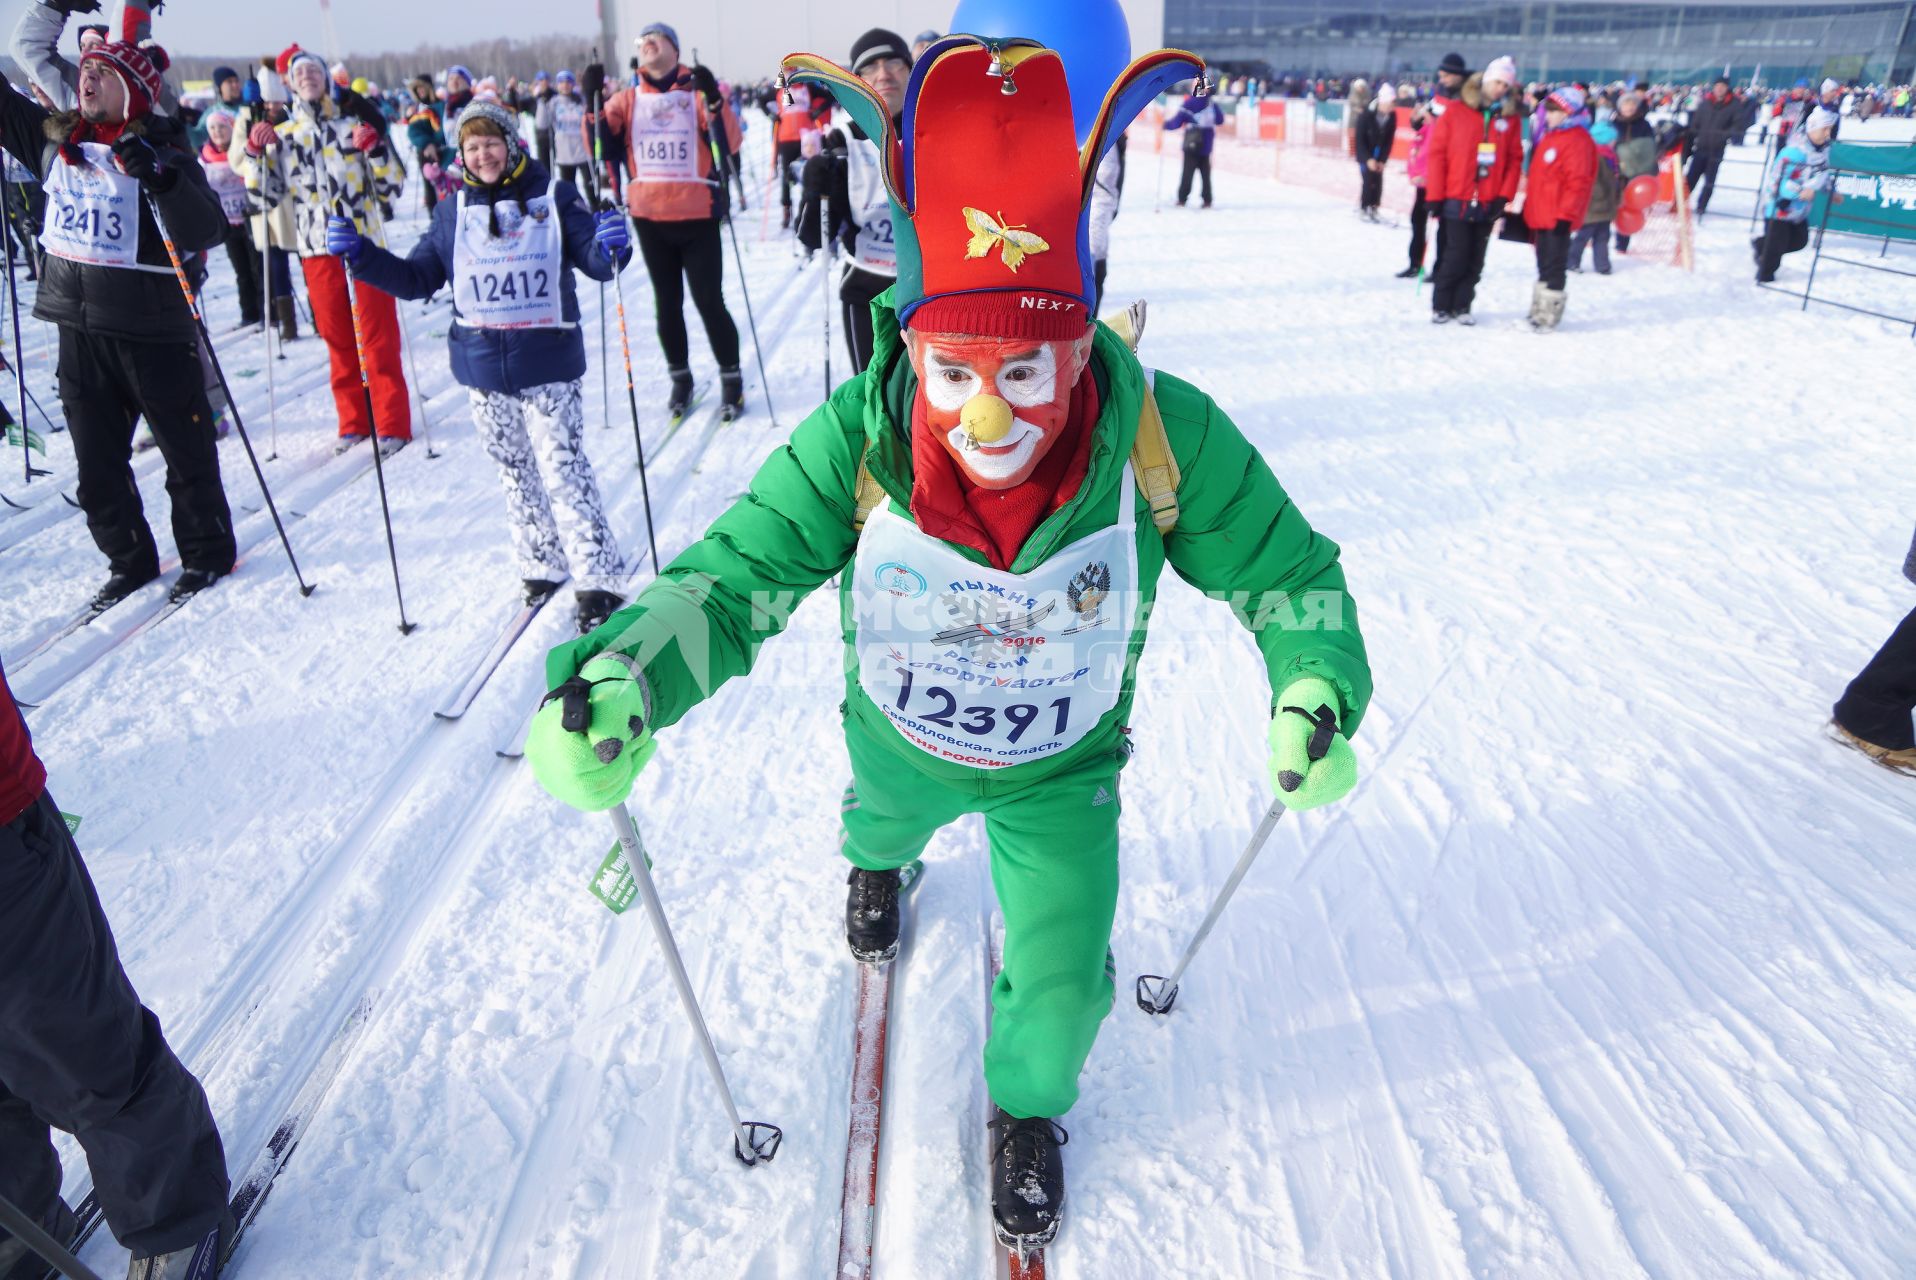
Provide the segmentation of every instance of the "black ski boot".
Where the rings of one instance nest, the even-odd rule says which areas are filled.
[[[869,871],[854,867],[848,877],[849,889],[846,910],[846,937],[854,958],[863,963],[884,964],[895,958],[899,951],[900,923],[899,897],[901,874],[900,870]]]
[[[584,635],[603,625],[610,616],[624,604],[624,600],[614,593],[597,590],[581,590],[576,593],[576,616],[579,633]]]
[[[211,586],[221,577],[226,575],[216,571],[189,568],[184,570],[168,591],[168,602],[176,604],[184,602]]]
[[[217,1280],[224,1270],[223,1261],[236,1229],[235,1221],[230,1212],[200,1240],[179,1250],[159,1255],[132,1258],[127,1274],[128,1280]]]
[[[1060,1227],[1065,1196],[1064,1171],[1060,1149],[1069,1139],[1065,1130],[1049,1118],[1013,1118],[995,1106],[990,1128],[996,1139],[992,1151],[991,1190],[995,1232],[1000,1244],[1025,1256],[1048,1245]]]
[[[1420,276],[1422,269],[1420,266],[1413,265],[1395,274],[1395,278],[1402,279],[1410,279]]]
[[[689,369],[670,369],[669,373],[672,382],[668,405],[668,417],[675,421],[683,417],[691,404],[695,390],[694,380]]]
[[[743,379],[740,369],[735,367],[720,369],[721,415],[723,421],[730,422],[740,417],[744,411]]]
[[[559,582],[541,579],[523,579],[522,584],[522,592],[525,605],[531,608],[541,608],[561,586]]]
[[[128,596],[157,577],[157,570],[150,572],[137,573],[114,571],[91,600],[90,607],[96,613],[102,613],[118,604]]]

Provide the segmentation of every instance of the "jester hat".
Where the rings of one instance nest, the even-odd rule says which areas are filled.
[[[1090,199],[1098,163],[1144,106],[1180,80],[1203,78],[1203,64],[1194,54],[1158,50],[1134,60],[1108,90],[1095,124],[1081,148],[1076,141],[1064,66],[1059,54],[1032,41],[952,35],[931,46],[915,64],[898,126],[881,100],[851,71],[813,54],[792,54],[783,60],[784,83],[822,86],[880,148],[884,181],[892,208],[898,271],[894,300],[901,327],[1043,341],[1080,338],[1093,322],[1094,268],[1087,231]]]

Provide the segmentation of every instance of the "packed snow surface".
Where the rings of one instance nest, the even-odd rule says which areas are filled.
[[[1562,331],[1529,333],[1530,249],[1493,242],[1473,330],[1428,324],[1428,294],[1399,279],[1406,232],[1359,223],[1347,202],[1219,167],[1217,209],[1172,206],[1176,160],[1134,147],[1107,298],[1151,302],[1142,358],[1208,389],[1261,449],[1303,512],[1340,544],[1376,669],[1376,702],[1356,741],[1364,779],[1348,802],[1283,821],[1164,1019],[1137,1010],[1130,980],[1172,964],[1268,803],[1265,676],[1228,612],[1168,578],[1141,679],[1123,818],[1126,881],[1114,937],[1121,986],[1069,1116],[1067,1223],[1049,1258],[1058,1277],[1895,1277],[1916,1268],[1916,787],[1824,739],[1829,704],[1912,602],[1897,570],[1911,529],[1908,330],[1755,290],[1743,219],[1706,220],[1695,275],[1620,255],[1614,276],[1572,275]],[[785,1127],[776,1163],[743,1169],[641,911],[614,916],[586,891],[613,831],[548,799],[506,746],[543,689],[542,652],[568,632],[569,608],[548,609],[461,721],[433,718],[515,606],[499,484],[446,367],[444,301],[407,307],[437,458],[419,441],[385,468],[413,635],[401,637],[372,475],[338,479],[320,342],[305,336],[278,366],[278,460],[265,463],[315,595],[299,598],[235,439],[222,452],[246,558],[237,576],[90,665],[60,647],[16,676],[56,799],[71,813],[133,979],[208,1090],[238,1177],[363,995],[371,1017],[237,1259],[241,1276],[820,1278],[836,1265],[855,984],[841,929],[839,658],[831,593],[812,598],[758,666],[666,734],[631,803],[742,1111]],[[977,1277],[991,1268],[984,1181],[982,829],[965,823],[934,841],[896,994],[875,1259],[884,1276]],[[659,545],[668,558],[697,536],[823,391],[825,280],[794,260],[755,198],[738,225],[779,428],[752,369],[749,417],[721,427],[707,408],[667,441],[649,291],[636,267],[624,280]],[[0,519],[0,651],[16,657],[105,576],[80,517],[58,501]],[[590,448],[635,561],[646,539],[613,318],[611,398],[589,374]],[[229,336],[221,350],[263,456],[271,442],[258,338]],[[31,387],[58,414],[36,325],[25,342]],[[151,454],[139,474],[164,549],[166,497]],[[226,265],[215,261],[214,330],[236,318]],[[601,341],[596,287],[580,289],[595,366]],[[103,1232],[85,1256],[105,1273],[124,1259]],[[86,1188],[85,1164],[66,1142],[69,1196]],[[70,478],[70,447],[53,436],[51,469]]]

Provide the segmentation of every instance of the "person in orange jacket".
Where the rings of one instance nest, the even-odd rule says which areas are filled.
[[[805,85],[790,87],[778,101],[775,138],[775,161],[780,175],[783,216],[782,226],[790,228],[793,212],[792,190],[801,160],[806,158],[805,140],[808,134],[821,136],[831,121],[831,99],[822,92],[815,94]]]
[[[1426,170],[1426,202],[1441,218],[1432,294],[1433,322],[1472,324],[1471,307],[1494,225],[1519,189],[1523,164],[1521,119],[1509,94],[1517,76],[1513,60],[1504,56],[1464,82],[1460,101],[1450,105],[1432,128]]]
[[[727,187],[715,163],[714,138],[728,134],[727,107],[709,68],[681,65],[677,33],[664,23],[651,23],[640,33],[639,84],[616,93],[605,104],[603,123],[607,151],[622,147],[629,176],[623,195],[655,293],[658,335],[672,381],[667,416],[682,417],[694,395],[683,306],[688,285],[719,369],[723,414],[728,421],[743,411],[739,333],[723,299],[723,249],[720,225],[729,213]]]
[[[1544,103],[1545,128],[1535,144],[1528,176],[1523,217],[1533,236],[1539,277],[1534,286],[1529,319],[1532,328],[1540,333],[1555,330],[1565,307],[1565,282],[1572,232],[1581,228],[1595,181],[1598,158],[1583,91],[1568,85],[1549,94]]]

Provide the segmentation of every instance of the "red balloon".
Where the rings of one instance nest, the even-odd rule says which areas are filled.
[[[1622,203],[1627,209],[1639,211],[1645,210],[1655,203],[1657,192],[1657,181],[1655,175],[1644,174],[1630,180],[1625,189]]]
[[[1615,230],[1622,235],[1634,235],[1641,231],[1645,223],[1645,216],[1639,208],[1626,205],[1617,212],[1614,222]]]

